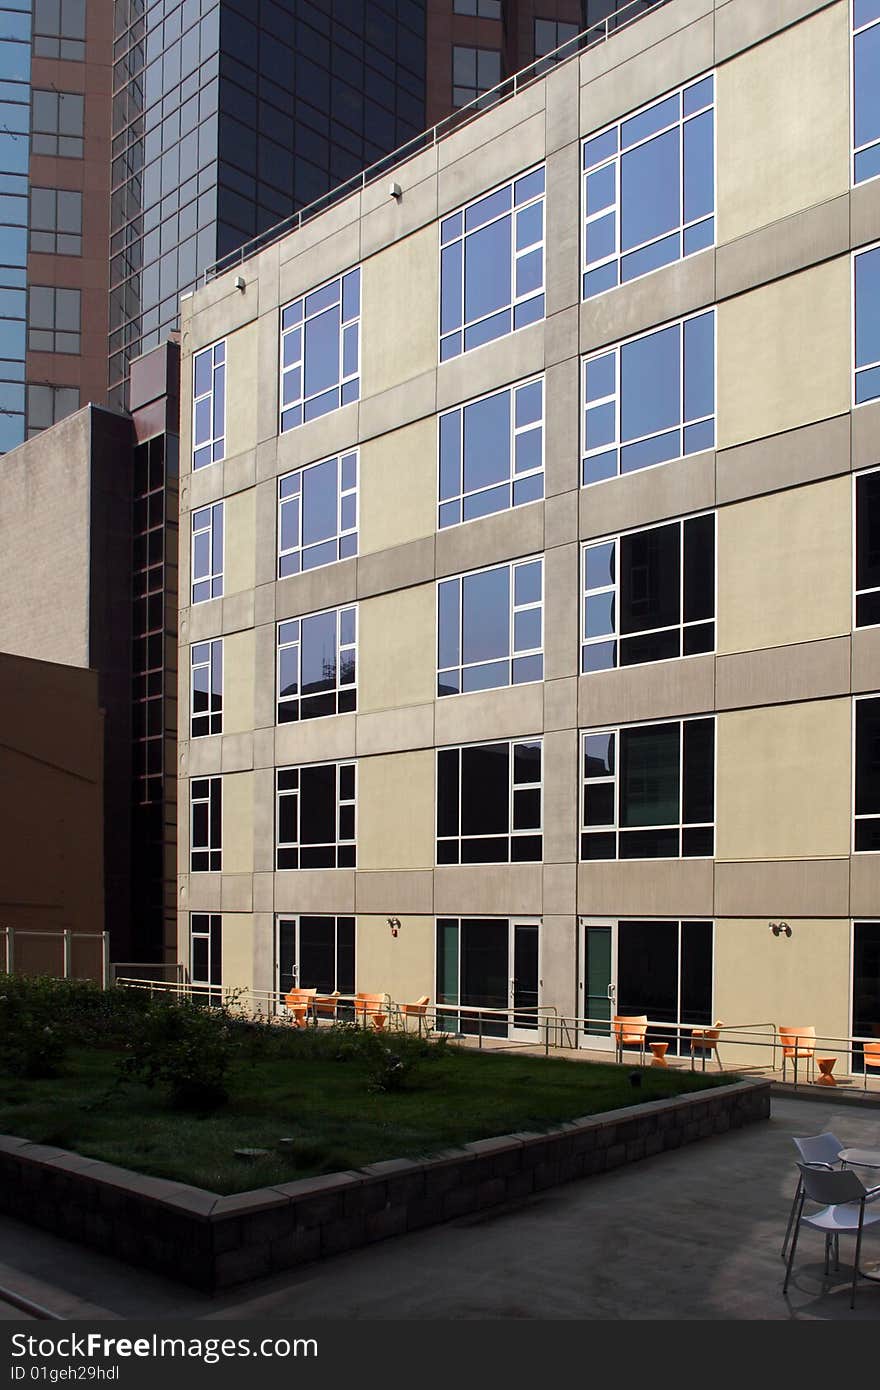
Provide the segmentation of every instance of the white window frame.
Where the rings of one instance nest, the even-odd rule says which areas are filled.
[[[338,923],[341,918],[350,918],[354,925],[354,979],[356,985],[357,977],[357,917],[356,913],[324,913],[276,912],[275,918],[273,979],[278,1008],[287,1013],[281,991],[280,971],[281,967],[280,938],[280,930],[282,923],[290,923],[294,925],[294,982],[291,988],[299,988],[299,980],[301,956],[300,924],[302,916],[319,917],[333,923],[334,969],[334,989],[338,988],[339,971],[338,948]]]
[[[222,733],[223,711],[222,707],[224,655],[223,646],[223,638],[219,637],[190,644],[190,739],[211,737]],[[208,674],[208,693],[209,707],[206,712],[196,713],[194,708],[195,696],[195,674],[196,670],[206,670]],[[221,706],[218,712],[213,709],[213,680],[215,661],[218,651],[220,664],[220,692]],[[196,718],[203,719],[207,717],[210,726],[217,720],[219,727],[210,727],[207,733],[196,733],[193,726]],[[208,647],[208,661],[196,661],[196,650],[200,647]]]
[[[222,992],[222,914],[218,912],[189,912],[190,936],[189,963],[190,983],[200,991],[197,997],[200,1001],[213,998],[218,999]],[[203,940],[207,942],[208,962],[207,979],[198,979],[195,974],[193,945],[196,940]],[[211,978],[214,972],[213,928],[216,921],[218,927],[220,960],[216,963],[218,968],[217,972],[220,977],[220,983],[215,983]],[[196,918],[205,918],[207,922],[207,930],[196,930],[194,923]]]
[[[190,873],[211,873],[222,872],[222,777],[216,775],[203,778],[190,777],[190,823],[189,830],[190,858],[189,865]],[[196,845],[194,840],[195,828],[195,809],[196,805],[206,805],[208,809],[208,839],[205,845]],[[220,805],[220,841],[217,845],[211,840],[212,809],[215,792],[215,785],[219,787]],[[206,853],[210,859],[213,854],[218,855],[218,864],[205,869],[193,869],[192,858],[195,853]],[[195,795],[195,785],[196,781],[208,781],[208,794],[204,797]]]
[[[211,601],[224,595],[224,573],[226,546],[225,529],[225,506],[222,500],[202,508],[196,508],[191,513],[191,552],[190,556],[191,570],[191,606]],[[196,536],[208,533],[209,539],[210,568],[206,575],[197,577],[195,572]],[[222,556],[222,564],[219,570],[214,570],[214,535],[219,510],[220,541]],[[211,594],[203,598],[196,598],[195,591],[196,584],[209,583],[211,587]],[[207,513],[210,519],[208,525],[196,527],[196,518],[203,512]]]
[[[875,473],[880,473],[880,466],[872,468],[863,469],[853,473],[852,478],[852,614],[851,620],[853,632],[867,630],[880,626],[880,622],[868,624],[858,624],[857,619],[858,599],[862,596],[873,594],[880,595],[880,586],[860,590],[857,586],[858,562],[858,484],[860,479]]]
[[[849,143],[850,147],[850,185],[854,188],[880,177],[880,171],[866,179],[856,181],[855,165],[857,155],[872,148],[877,147],[880,156],[880,138],[858,147],[855,143],[855,114],[856,98],[855,59],[856,37],[880,25],[880,16],[857,27],[855,21],[855,0],[848,0],[850,33],[850,49],[849,53],[850,75]]]
[[[227,413],[226,371],[228,359],[227,342],[224,338],[194,353],[192,359],[192,467],[194,471],[224,459]],[[210,400],[211,431],[208,439],[200,443],[196,442],[196,427],[197,407],[203,400]],[[209,390],[196,395],[196,362],[207,354],[211,354]],[[215,384],[218,372],[223,374],[223,412],[222,431],[218,436],[214,429],[214,407],[216,388]],[[196,464],[196,454],[207,447],[212,457],[200,464]],[[222,358],[217,359],[217,350],[222,348]]]
[[[515,484],[527,478],[540,476],[542,480],[541,498],[544,494],[543,482],[545,471],[546,427],[546,401],[545,374],[541,373],[503,388],[474,397],[437,415],[437,453],[438,529],[448,530],[515,509],[530,502],[517,503],[513,500]],[[493,483],[466,492],[464,486],[465,449],[464,412],[468,407],[506,393],[509,398],[509,444],[510,470],[507,482]],[[458,414],[458,427],[462,490],[456,496],[440,499],[441,458],[441,420]],[[509,498],[507,507],[465,521],[463,514],[465,498],[476,497],[483,493],[507,485]],[[519,391],[537,384],[541,386],[541,411],[539,419],[522,426],[516,426],[516,398]],[[541,438],[540,462],[537,466],[517,472],[516,467],[516,442],[519,437],[538,430]],[[440,515],[444,507],[458,502],[462,509],[462,520],[441,527]]]
[[[863,814],[857,817],[856,808],[857,749],[856,728],[856,713],[858,705],[863,701],[876,700],[880,705],[880,690],[873,692],[866,692],[852,697],[851,728],[851,854],[861,856],[880,855],[880,850],[857,850],[856,845],[856,829],[858,821],[880,821],[880,812]]]
[[[302,468],[288,472],[278,478],[277,505],[277,546],[276,575],[278,579],[294,577],[356,556],[359,530],[360,501],[359,496],[360,467],[359,450],[353,449],[317,461]],[[335,537],[329,537],[320,545],[335,541],[336,547],[336,557],[319,566],[303,567],[303,494],[302,479],[309,470],[335,459],[338,465],[337,506],[337,529]],[[283,507],[295,500],[298,508],[297,545],[281,548]],[[352,487],[343,487],[342,478],[343,461],[354,458],[355,482]],[[343,526],[343,500],[354,496],[354,525]],[[299,568],[290,575],[281,575],[282,560],[289,555],[299,555]],[[282,485],[292,478],[300,478],[298,493],[282,497]],[[355,548],[351,556],[341,556],[340,549],[343,538],[355,536]]]
[[[341,714],[356,713],[357,699],[357,660],[358,604],[354,603],[300,615],[294,618],[278,620],[276,627],[276,724],[280,722],[278,716],[280,706],[295,701],[301,706],[298,720],[282,721],[286,723],[302,723],[301,707],[303,698],[302,687],[302,662],[301,643],[302,623],[310,618],[334,614],[336,619],[336,683],[332,693],[337,697],[343,692],[352,692],[356,698],[353,711],[337,711],[332,715],[311,716],[315,718],[336,718]],[[298,694],[294,696],[283,696],[281,692],[281,652],[296,649]],[[340,683],[344,653],[352,655],[354,661],[355,681],[350,683]],[[351,642],[343,642],[341,638],[342,615],[347,613],[353,614],[354,638]],[[283,641],[282,631],[290,622],[299,623],[297,637]]]
[[[435,812],[435,860],[437,867],[457,867],[483,863],[494,864],[543,863],[544,808],[544,757],[543,734],[509,739],[486,739],[475,743],[447,745],[435,749],[435,784],[438,789],[437,802],[439,806],[439,759],[442,752],[454,752],[458,753],[458,834],[454,836],[440,835],[436,823],[436,807]],[[461,828],[463,801],[461,769],[461,753],[468,748],[496,746],[506,744],[508,748],[508,827],[506,832],[482,833],[478,835],[464,835]],[[461,857],[461,840],[466,839],[498,839],[505,833],[508,839],[540,836],[542,840],[542,854],[539,860],[517,860],[509,856],[507,860],[463,861]],[[514,750],[517,745],[531,745],[538,744],[541,751],[541,777],[538,782],[514,783]],[[514,829],[514,792],[535,790],[539,790],[540,804],[539,826],[521,830]],[[459,849],[458,860],[450,865],[448,861],[440,861],[439,846],[441,840],[445,842],[457,842]]]
[[[362,266],[357,264],[325,281],[281,306],[279,317],[279,435],[311,422],[305,418],[306,404],[333,389],[338,390],[338,401],[335,407],[311,418],[318,419],[360,399],[361,353],[361,330],[363,282]],[[335,387],[328,387],[308,397],[305,392],[305,328],[307,321],[326,312],[330,305],[307,314],[306,301],[311,297],[339,283],[338,311],[339,321],[338,378]],[[359,275],[358,290],[358,313],[354,318],[343,322],[343,282],[351,274]],[[355,329],[357,348],[357,369],[347,374],[344,370],[345,348],[345,330]],[[298,332],[300,336],[300,354],[298,360],[284,366],[285,339]],[[285,403],[284,394],[285,376],[298,369],[300,373],[300,390],[298,395]],[[301,303],[302,309],[299,321],[284,328],[284,313]],[[285,427],[283,423],[284,413],[299,406],[301,420]],[[358,382],[358,391],[351,401],[343,401],[343,388],[351,382]]]
[[[356,868],[358,786],[357,758],[349,758],[328,762],[296,763],[275,767],[275,846],[274,863],[276,872],[311,872],[341,869],[352,870]],[[309,847],[334,847],[337,860],[340,846],[352,845],[355,850],[355,863],[348,865],[299,866],[295,869],[281,869],[278,865],[278,853],[284,849],[295,849],[300,857],[302,852],[301,829],[301,781],[296,790],[278,787],[278,778],[280,773],[295,771],[301,774],[304,769],[313,768],[320,766],[333,766],[336,770],[336,784],[335,818],[337,835],[334,842],[321,842],[320,846],[311,841]],[[280,840],[281,798],[294,795],[297,799],[297,838],[294,842]],[[339,824],[341,807],[349,805],[354,807],[354,833],[352,839],[341,839],[339,835]],[[341,768],[352,766],[354,773],[354,797],[342,798],[340,794]]]
[[[441,696],[435,691],[435,697],[444,699],[473,694],[485,694],[486,690],[511,688],[515,685],[528,685],[543,681],[545,621],[544,606],[545,588],[544,555],[539,554],[442,577],[436,584],[435,609],[435,631],[436,681],[444,670],[457,670],[462,685],[464,670],[494,665],[503,660],[508,662],[508,680],[504,685],[487,687],[473,691],[460,691]],[[464,580],[478,574],[504,569],[509,570],[509,602],[508,655],[479,662],[464,663],[463,656],[464,600]],[[459,628],[459,665],[454,668],[440,668],[439,662],[440,620],[440,586],[454,580],[459,580],[458,624]],[[515,650],[514,643],[516,614],[536,610],[541,614],[541,643],[539,647]],[[515,570],[536,563],[540,563],[541,583],[541,595],[538,600],[517,604],[515,597]],[[513,683],[513,660],[539,656],[542,663],[542,674],[530,681]]]
[[[880,394],[860,403],[856,398],[856,388],[857,374],[863,374],[880,367],[880,359],[858,366],[856,361],[857,323],[856,274],[856,263],[859,257],[872,252],[880,253],[880,240],[858,248],[851,253],[851,340],[850,344],[851,356],[851,408],[856,411],[876,404],[880,399]]]

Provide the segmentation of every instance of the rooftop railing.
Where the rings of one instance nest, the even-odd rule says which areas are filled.
[[[240,265],[340,201],[362,190],[468,124],[486,111],[512,98],[560,64],[609,39],[670,0],[630,0],[621,9],[577,35],[455,111],[449,116],[375,162],[359,173],[214,262],[204,272],[203,280],[206,285],[225,272]]]

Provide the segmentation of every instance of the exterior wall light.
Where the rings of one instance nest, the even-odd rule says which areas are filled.
[[[783,935],[789,938],[792,936],[792,927],[786,922],[772,922],[768,924],[774,936],[778,938]]]
[[[389,186],[388,191],[389,195],[396,200],[400,200],[402,196],[402,189],[399,183],[392,181]]]
[[[392,937],[397,938],[400,928],[400,919],[396,917],[388,917],[387,921],[391,931]]]

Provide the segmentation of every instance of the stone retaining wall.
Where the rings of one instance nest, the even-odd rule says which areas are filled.
[[[544,1134],[516,1133],[476,1142],[421,1160],[394,1159],[363,1168],[227,1196],[148,1176],[11,1136],[0,1136],[0,1210],[117,1257],[211,1292],[366,1244],[522,1198],[560,1183],[591,1176],[770,1116],[770,1083],[747,1081],[661,1101],[653,1101],[567,1123]]]

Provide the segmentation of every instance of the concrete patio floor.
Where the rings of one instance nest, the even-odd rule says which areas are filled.
[[[796,1178],[791,1137],[831,1129],[848,1145],[880,1148],[880,1117],[876,1108],[839,1104],[824,1094],[811,1100],[774,1095],[772,1120],[601,1176],[553,1189],[520,1205],[399,1238],[247,1286],[215,1300],[7,1219],[0,1219],[0,1283],[69,1318],[296,1318],[300,1326],[319,1319],[815,1319],[880,1319],[880,1283],[859,1282],[855,1312],[848,1307],[853,1241],[841,1240],[841,1270],[822,1291],[822,1238],[804,1229],[788,1298],[781,1296],[784,1268],[779,1252]],[[864,1262],[880,1261],[880,1236],[867,1235],[863,1247]],[[8,1308],[1,1316],[24,1316]]]

